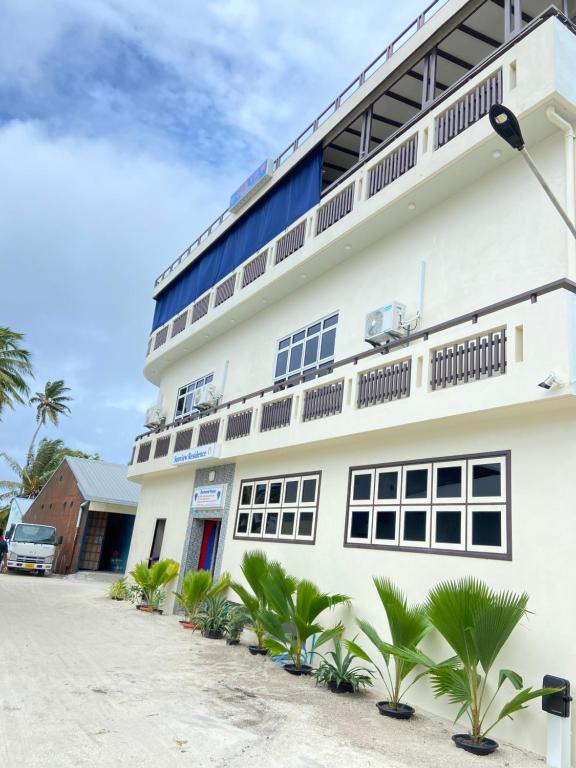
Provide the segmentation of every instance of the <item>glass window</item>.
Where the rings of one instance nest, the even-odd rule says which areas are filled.
[[[483,497],[500,497],[502,494],[501,481],[501,463],[475,463],[472,468],[472,495],[474,498]]]
[[[383,471],[378,474],[377,496],[378,500],[396,500],[398,497],[399,473],[397,469],[393,471]]]
[[[206,385],[213,381],[213,372],[190,383],[185,386],[180,388],[178,391],[175,415],[175,419],[180,418],[190,413],[194,413],[198,411],[193,405],[194,399],[194,391]]]
[[[269,489],[269,504],[279,504],[281,500],[281,496],[282,484],[279,482],[271,482]]]
[[[278,343],[274,373],[274,381],[280,381],[290,376],[296,376],[332,361],[334,357],[335,343],[338,314],[334,314],[322,321],[317,321],[306,328],[302,329],[283,339]]]
[[[313,527],[314,513],[311,511],[301,511],[299,516],[298,531],[298,536],[307,537],[311,537],[313,534]]]
[[[301,499],[302,503],[314,503],[316,500],[316,487],[317,483],[316,479],[304,479],[302,483],[302,497]]]
[[[449,466],[445,467],[438,467],[436,476],[437,484],[436,494],[438,498],[460,498],[462,495],[462,467],[458,466]]]
[[[265,534],[268,536],[272,536],[276,535],[278,524],[278,512],[269,512],[267,515],[265,529]]]
[[[350,538],[367,540],[369,539],[370,525],[370,511],[366,510],[360,510],[352,509],[350,527]]]
[[[406,510],[404,514],[403,536],[404,542],[410,542],[425,543],[427,539],[427,510]]]
[[[257,512],[252,513],[252,519],[251,524],[250,533],[254,535],[261,534],[262,530],[263,513]]]
[[[284,504],[297,504],[298,488],[298,480],[287,480],[285,484],[284,499]]]
[[[282,515],[281,531],[281,535],[288,536],[292,536],[294,532],[295,512],[285,511]]]
[[[419,468],[415,469],[405,469],[405,497],[407,500],[424,499],[428,497],[428,477],[429,473],[427,468]]]
[[[247,533],[248,527],[249,513],[241,513],[238,517],[237,533]]]
[[[241,498],[241,502],[240,502],[242,506],[249,506],[251,503],[253,485],[243,485],[242,490]]]
[[[372,473],[356,473],[353,478],[353,482],[352,497],[354,501],[363,501],[370,500],[372,496]]]
[[[377,540],[382,541],[395,542],[397,539],[397,533],[396,529],[397,523],[397,509],[384,509],[376,511],[374,538]]]
[[[436,514],[435,543],[440,544],[462,544],[462,512],[458,510],[447,510],[437,509]]]
[[[264,505],[266,497],[266,489],[267,487],[265,483],[260,483],[256,485],[254,500],[254,505]]]
[[[500,547],[502,544],[502,532],[501,511],[487,509],[485,510],[475,509],[472,513],[472,545],[477,546]]]

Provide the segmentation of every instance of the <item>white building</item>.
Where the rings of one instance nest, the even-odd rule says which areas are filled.
[[[537,686],[545,673],[576,679],[573,554],[575,550],[576,431],[576,243],[518,154],[494,135],[486,115],[491,103],[502,102],[518,114],[526,140],[541,171],[573,218],[575,205],[576,40],[575,3],[544,0],[451,0],[437,3],[365,70],[269,167],[263,166],[243,191],[251,189],[164,272],[155,284],[156,314],[143,373],[159,388],[160,427],[137,437],[128,477],[143,484],[129,561],[170,556],[190,567],[226,568],[237,575],[244,550],[262,548],[296,575],[309,577],[326,590],[351,593],[356,614],[384,626],[370,578],[377,574],[393,576],[413,600],[423,599],[432,583],[471,574],[498,588],[529,591],[531,614],[501,659]],[[513,725],[503,724],[496,736],[544,752],[545,719],[536,704]],[[454,715],[422,682],[410,701],[430,710]],[[550,389],[538,386],[551,371],[557,374]]]

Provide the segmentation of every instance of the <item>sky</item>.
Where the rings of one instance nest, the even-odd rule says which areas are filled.
[[[225,209],[230,195],[265,158],[277,156],[424,7],[424,0],[398,2],[370,0],[288,0],[53,0],[0,0],[3,35],[0,53],[0,323],[25,334],[25,346],[32,352],[35,375],[31,392],[43,389],[45,381],[63,378],[72,391],[71,415],[40,436],[61,437],[69,447],[99,454],[103,460],[127,463],[135,435],[143,431],[143,411],[156,400],[156,389],[141,375],[154,308],[152,281]],[[0,422],[0,449],[22,460],[35,425],[35,411],[20,405],[13,411],[5,411]]]

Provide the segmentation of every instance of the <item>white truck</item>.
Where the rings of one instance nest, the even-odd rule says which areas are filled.
[[[8,560],[7,565],[9,570],[20,571],[28,571],[41,576],[48,574],[52,571],[56,546],[61,543],[62,537],[56,542],[56,529],[52,526],[23,523],[16,523],[6,535],[8,546]]]

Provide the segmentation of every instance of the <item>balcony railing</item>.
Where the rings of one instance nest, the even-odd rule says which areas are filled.
[[[306,229],[306,220],[304,220],[290,230],[277,241],[276,245],[275,260],[275,264],[278,264],[304,246]]]
[[[394,181],[409,170],[416,164],[417,156],[417,145],[418,135],[415,134],[399,147],[391,152],[378,163],[369,170],[368,177],[368,196],[371,197]]]
[[[316,229],[316,235],[319,235],[353,210],[354,200],[355,183],[353,182],[318,209]]]
[[[266,250],[250,261],[244,266],[242,276],[242,289],[264,274],[266,270],[268,251]]]
[[[132,468],[150,460],[154,446],[154,460],[170,456],[170,445],[173,452],[218,442],[265,439],[265,434],[281,428],[296,429],[298,424],[332,418],[335,425],[351,411],[357,413],[387,403],[412,398],[414,386],[420,397],[427,392],[458,387],[480,380],[501,380],[508,372],[508,327],[500,321],[499,325],[435,346],[431,346],[430,337],[466,323],[478,324],[481,319],[523,303],[536,305],[540,297],[560,291],[576,294],[576,283],[562,279],[462,315],[399,339],[335,362],[315,372],[316,380],[308,373],[289,380],[220,404],[209,412],[190,414],[174,423],[137,437],[132,459]],[[523,331],[525,319],[513,318],[515,333],[515,359],[522,361],[524,352]],[[549,313],[556,323],[564,305],[555,303]],[[541,353],[537,361],[538,372],[549,364]],[[335,380],[319,383],[319,376],[335,376]],[[287,387],[292,390],[290,394],[278,397],[279,390]],[[429,413],[437,407],[430,402],[423,413]],[[538,320],[534,327],[540,333],[546,333]],[[375,366],[374,357],[384,358]],[[302,401],[301,413],[295,405]],[[350,431],[355,418],[345,428]],[[398,359],[389,359],[395,351]],[[344,392],[350,392],[345,403]]]
[[[236,282],[236,273],[234,273],[216,288],[214,306],[216,307],[223,303],[233,296]]]

